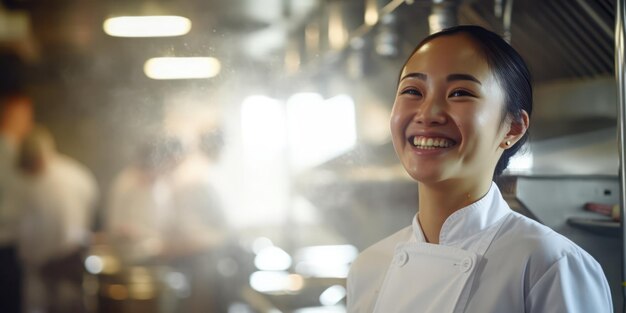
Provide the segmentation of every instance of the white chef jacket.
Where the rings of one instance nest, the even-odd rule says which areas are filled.
[[[161,177],[148,178],[144,170],[131,166],[122,170],[117,176],[112,184],[104,217],[107,234],[109,238],[119,251],[124,261],[133,262],[139,262],[154,256],[161,252],[165,229],[164,226],[171,212],[171,189],[167,181]]]
[[[68,256],[89,243],[95,206],[99,196],[97,183],[93,175],[88,168],[73,159],[60,154],[55,154],[46,160],[45,170],[39,175],[21,177],[18,193],[20,200],[20,219],[18,237],[18,253],[24,267],[23,279],[24,283],[23,291],[24,312],[44,312],[52,298],[39,269],[54,259]],[[75,287],[65,283],[54,285],[58,288],[62,286],[63,294],[70,299],[80,299],[80,293],[71,287]],[[68,301],[64,298],[59,301]]]
[[[206,248],[218,246],[226,237],[226,228],[224,214],[219,196],[212,178],[213,166],[207,157],[198,153],[189,155],[176,169],[172,174],[171,184],[172,188],[172,213],[168,221],[168,240],[176,242],[179,246],[186,244]]]
[[[502,197],[496,185],[492,183],[490,190],[482,199],[453,213],[442,226],[439,245],[427,243],[420,226],[414,218],[412,225],[377,243],[362,252],[352,265],[347,283],[348,289],[347,301],[349,313],[392,312],[431,313],[464,312],[488,313],[517,312],[549,313],[576,312],[613,312],[610,290],[601,266],[586,252],[568,239],[543,225],[512,211]]]
[[[95,206],[98,196],[98,189],[96,181],[91,172],[83,165],[65,155],[55,155],[47,163],[45,171],[41,175],[34,177],[25,177],[21,180],[19,193],[21,209],[21,220],[19,226],[19,235],[18,244],[20,258],[29,266],[40,266],[53,259],[66,255],[87,244],[89,239]]]

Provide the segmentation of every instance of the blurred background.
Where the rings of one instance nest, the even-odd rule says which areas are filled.
[[[590,252],[602,265],[611,285],[616,311],[621,312],[621,255],[617,139],[617,103],[614,73],[615,0],[392,0],[133,0],[1,0],[0,5],[0,89],[3,99],[0,114],[0,267],[2,312],[299,312],[345,312],[345,280],[351,261],[366,247],[408,225],[416,212],[417,186],[404,172],[391,146],[388,121],[400,68],[416,44],[428,34],[456,24],[478,24],[502,34],[528,61],[536,85],[530,143],[498,183],[512,208],[561,232]]]

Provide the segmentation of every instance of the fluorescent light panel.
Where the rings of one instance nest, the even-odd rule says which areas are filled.
[[[174,79],[191,79],[208,78],[216,76],[220,71],[221,66],[219,60],[211,57],[159,57],[149,59],[144,65],[144,72],[149,78],[161,80]]]
[[[164,37],[179,36],[187,34],[190,30],[192,25],[191,21],[187,18],[180,16],[167,16],[123,16],[110,18],[105,21],[103,25],[103,29],[108,35],[118,37]]]

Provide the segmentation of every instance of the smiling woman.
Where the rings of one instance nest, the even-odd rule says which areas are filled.
[[[396,151],[411,176],[419,181],[439,182],[451,177],[489,175],[488,169],[499,156],[497,149],[507,127],[499,127],[503,98],[503,92],[477,49],[472,39],[463,35],[452,37],[442,37],[437,41],[429,42],[409,59],[404,69],[392,115],[391,127]],[[428,144],[430,140],[444,141],[446,147],[431,150]],[[484,185],[475,187],[483,189],[471,192],[476,195],[485,189]]]
[[[419,193],[419,210],[410,226],[383,240],[364,251],[353,264],[348,280],[348,312],[612,312],[611,295],[602,269],[590,255],[570,241],[550,229],[511,210],[493,181],[506,168],[510,158],[526,140],[532,106],[532,90],[528,69],[516,51],[497,35],[478,26],[457,26],[429,36],[420,43],[404,65],[401,73],[391,117],[391,132],[395,151],[408,174],[417,182]]]

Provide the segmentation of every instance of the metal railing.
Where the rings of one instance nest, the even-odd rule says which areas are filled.
[[[624,0],[617,0],[615,32],[615,74],[617,86],[618,106],[618,139],[619,143],[618,147],[619,159],[620,200],[622,228],[622,244],[626,236],[626,227],[624,227],[624,222],[626,215],[626,160],[625,143],[626,103],[626,94],[624,61],[624,39],[625,31],[624,26],[625,12]],[[623,245],[622,254],[622,291],[625,305],[622,309],[626,309],[626,246]]]

